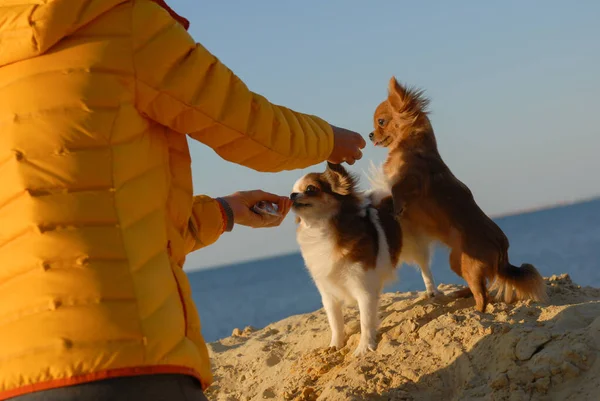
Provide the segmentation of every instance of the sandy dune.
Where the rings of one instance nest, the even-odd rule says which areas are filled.
[[[260,330],[235,330],[232,336],[209,345],[216,379],[206,395],[212,400],[453,400],[571,400],[575,401],[600,400],[600,289],[575,285],[567,275],[552,277],[546,280],[551,300],[548,305],[521,303],[510,305],[498,303],[489,306],[486,315],[475,313],[473,299],[454,299],[444,296],[431,300],[420,298],[418,293],[390,293],[383,296],[380,309],[381,325],[377,351],[362,358],[353,358],[352,353],[358,342],[358,316],[355,308],[345,310],[348,344],[339,353],[326,350],[330,335],[325,313],[321,310],[309,314],[290,317]],[[448,293],[461,287],[441,284],[440,290]]]

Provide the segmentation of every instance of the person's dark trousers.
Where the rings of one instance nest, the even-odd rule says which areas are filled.
[[[9,401],[138,401],[208,401],[202,391],[200,382],[192,377],[178,374],[159,374],[128,377],[114,378],[59,388],[35,392],[12,398]]]

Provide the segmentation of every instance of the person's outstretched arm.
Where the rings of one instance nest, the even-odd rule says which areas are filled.
[[[202,195],[194,197],[193,212],[189,224],[189,232],[195,242],[192,252],[215,242],[224,231],[232,229],[234,224],[257,228],[274,227],[280,225],[290,210],[292,201],[287,197],[283,197],[259,190],[240,191],[225,197],[215,199]],[[261,215],[252,211],[252,206],[260,201],[267,201],[278,205],[279,216],[267,215]]]
[[[273,172],[307,167],[321,162],[329,158],[334,147],[334,135],[332,127],[321,118],[296,112],[284,107],[273,104],[263,97],[249,90],[238,77],[200,44],[196,43],[186,30],[163,9],[152,2],[134,2],[133,21],[134,43],[134,62],[137,90],[137,108],[150,118],[182,134],[187,134],[210,147],[224,159],[256,170]]]

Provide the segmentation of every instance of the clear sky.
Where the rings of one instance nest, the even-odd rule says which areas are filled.
[[[190,33],[234,71],[254,91],[266,96],[270,101],[324,118],[330,122],[368,134],[371,130],[374,107],[386,97],[387,82],[392,75],[407,83],[424,88],[432,100],[432,120],[441,154],[455,174],[470,187],[481,207],[489,214],[496,215],[600,194],[600,38],[600,2],[596,0],[558,1],[433,1],[427,2],[388,0],[369,2],[355,0],[303,1],[259,0],[202,1],[170,0],[168,4],[191,21]],[[323,164],[308,169],[264,175],[220,159],[212,150],[190,139],[196,192],[218,197],[242,189],[261,189],[288,195],[294,181],[307,171],[323,170]],[[189,256],[186,270],[297,251],[292,213],[280,228],[253,230],[237,227],[210,247]],[[368,145],[362,160],[350,169],[358,173],[368,169],[368,161],[383,162],[386,152]]]

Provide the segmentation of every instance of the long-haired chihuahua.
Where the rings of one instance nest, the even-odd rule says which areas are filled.
[[[341,349],[345,342],[342,306],[346,303],[358,303],[361,333],[359,344],[355,351],[356,356],[376,349],[376,334],[378,326],[378,303],[380,294],[385,284],[395,278],[395,268],[398,263],[402,246],[402,233],[400,225],[394,217],[392,196],[384,191],[360,192],[357,188],[357,179],[342,166],[328,163],[324,173],[308,173],[295,183],[291,197],[293,204],[292,209],[297,217],[297,239],[306,265],[320,293],[331,330],[331,347]]]
[[[378,105],[374,114],[374,130],[369,136],[374,145],[387,148],[389,152],[383,167],[393,199],[393,209],[403,228],[409,226],[423,238],[423,250],[427,249],[428,244],[439,241],[450,248],[450,268],[466,281],[469,287],[466,292],[461,290],[455,295],[474,295],[477,311],[484,312],[488,301],[487,282],[491,282],[490,290],[496,298],[509,302],[528,299],[542,302],[547,300],[545,285],[542,277],[533,265],[525,263],[518,267],[510,263],[508,256],[509,240],[503,231],[479,206],[469,188],[454,175],[439,153],[436,139],[427,108],[429,101],[420,90],[404,87],[392,76],[388,86],[388,97]],[[427,264],[428,260],[420,262]]]

